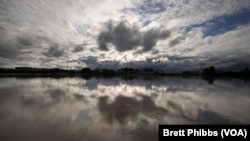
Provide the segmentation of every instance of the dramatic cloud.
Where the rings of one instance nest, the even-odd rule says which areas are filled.
[[[31,46],[32,44],[32,42],[28,39],[21,37],[19,37],[18,40],[21,45],[27,46]]]
[[[169,42],[169,46],[171,47],[176,45],[182,40],[178,38],[176,38],[174,39]]]
[[[169,31],[163,29],[157,28],[159,29],[151,29],[145,32],[141,32],[138,28],[138,26],[132,25],[125,21],[122,21],[115,25],[114,21],[110,21],[103,26],[105,26],[103,30],[100,33],[98,37],[98,41],[99,49],[102,50],[108,50],[107,42],[108,43],[110,43],[114,45],[117,50],[121,52],[129,50],[135,49],[140,46],[144,47],[143,48],[143,51],[148,51],[152,49],[156,44],[157,40],[163,39],[167,38],[170,34]]]
[[[16,56],[18,56],[20,52],[18,48],[12,44],[11,43],[1,42],[0,45],[0,57],[5,58],[13,59],[18,57]]]
[[[154,1],[142,0],[118,0],[114,1],[88,0],[77,0],[73,2],[70,0],[46,0],[40,1],[32,0],[28,1],[12,0],[10,2],[6,0],[0,0],[0,67],[24,66],[55,67],[65,68],[68,61],[70,68],[80,68],[88,66],[95,68],[117,68],[126,66],[137,67],[148,67],[164,69],[185,69],[189,67],[201,68],[207,65],[214,65],[222,67],[234,66],[234,64],[248,64],[250,53],[249,49],[250,5],[249,0],[222,0],[218,1],[198,0],[187,1],[185,0],[169,0],[165,1],[161,0]],[[96,60],[91,63],[87,63],[94,55]],[[186,59],[189,57],[195,59]]]
[[[87,56],[89,57],[85,57],[81,59],[81,62],[85,64],[88,67],[96,69],[97,68],[110,69],[108,68],[118,69],[122,66],[121,65],[119,61],[112,60],[108,60],[102,61],[98,60],[98,57],[92,56]]]
[[[56,44],[51,45],[48,50],[48,51],[43,54],[47,56],[50,57],[59,57],[64,55],[64,49],[60,49],[58,44],[54,43]]]
[[[129,50],[134,49],[140,45],[140,33],[137,27],[134,26],[130,27],[128,26],[130,26],[126,21],[122,21],[116,25],[111,21],[110,21],[103,26],[105,26],[103,31],[101,31],[98,37],[98,39],[99,49],[104,50],[108,50],[107,43],[110,43],[114,45],[118,51],[125,51]]]
[[[74,53],[80,52],[83,51],[83,47],[80,45],[78,45],[74,47],[72,51]]]
[[[143,42],[142,44],[144,48],[143,47],[143,51],[148,51],[152,49],[156,44],[157,40],[164,39],[166,39],[170,34],[170,32],[166,30],[156,29],[151,29],[145,33],[144,34],[143,38]]]

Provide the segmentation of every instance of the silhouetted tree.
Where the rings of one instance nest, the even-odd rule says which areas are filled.
[[[217,72],[214,66],[210,66],[209,68],[205,68],[202,72],[203,75],[210,76],[216,76]]]
[[[90,68],[82,68],[81,73],[86,74],[88,74],[92,72]]]
[[[135,69],[126,67],[124,68],[122,68],[117,71],[119,71],[125,73],[133,73],[137,72]]]
[[[209,83],[209,84],[213,84],[216,76],[217,74],[217,72],[214,66],[210,66],[209,68],[205,68],[202,72],[202,79],[203,79]]]

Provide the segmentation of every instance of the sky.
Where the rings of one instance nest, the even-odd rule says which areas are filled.
[[[163,70],[192,70],[199,69],[213,65],[218,68],[244,68],[250,65],[250,0],[153,0],[43,0],[0,0],[0,67],[40,67],[72,69],[80,69],[85,67],[98,68],[118,69],[122,67],[145,68],[153,68]]]

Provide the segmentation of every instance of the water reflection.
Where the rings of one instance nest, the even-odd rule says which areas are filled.
[[[142,96],[140,101],[133,98],[125,96],[121,95],[117,96],[113,102],[109,104],[108,101],[108,96],[99,98],[98,104],[98,108],[102,116],[107,122],[111,124],[117,121],[118,122],[123,125],[125,125],[132,121],[133,122],[137,120],[140,114],[141,115],[153,118],[161,118],[165,115],[167,114],[167,110],[161,107],[157,107],[152,99],[148,96]],[[145,119],[146,123],[149,123],[146,121]]]
[[[201,79],[173,77],[169,78],[152,77],[150,78],[143,78],[123,79],[117,78],[101,79],[93,78],[89,79],[75,78],[64,78],[60,79],[40,78],[27,79],[11,78],[0,78],[0,140],[12,141],[19,140],[53,141],[57,140],[64,141],[64,140],[79,141],[86,140],[90,141],[107,140],[123,140],[128,141],[141,140],[145,141],[150,140],[158,140],[158,124],[229,124],[233,123],[250,124],[250,116],[247,109],[250,105],[249,84],[242,81],[233,79],[229,81],[219,79],[213,82],[212,85]]]

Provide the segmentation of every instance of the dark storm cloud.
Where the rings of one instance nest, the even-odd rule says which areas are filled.
[[[58,44],[57,43],[53,43],[55,44],[51,45],[47,52],[44,53],[45,56],[52,57],[59,57],[64,55],[64,49],[60,49]]]
[[[173,56],[165,55],[161,56],[149,58],[146,59],[141,61],[132,61],[125,63],[122,64],[123,66],[128,67],[136,68],[141,69],[148,68],[152,68],[156,70],[184,70],[197,69],[202,66],[204,66],[200,63],[205,61],[203,60],[207,60],[207,58],[202,56],[179,56],[171,55]],[[207,62],[206,64],[208,65]]]
[[[75,53],[83,51],[83,49],[82,45],[78,45],[73,48],[72,52]]]
[[[22,37],[20,37],[17,39],[19,44],[26,46],[31,46],[32,45],[32,41],[29,39]]]
[[[6,43],[5,41],[1,41],[3,42],[0,42],[0,57],[9,59],[13,59],[17,57],[19,55],[20,51],[16,46],[17,45],[10,43],[12,42]]]
[[[89,67],[93,65],[94,67],[97,63],[97,57],[92,56],[88,56],[88,57],[82,59],[82,63],[83,62],[89,66]]]
[[[205,59],[206,61],[206,58],[201,56],[160,56],[156,57],[148,58],[144,60],[138,61],[132,61],[124,63],[119,62],[121,61],[113,60],[99,61],[97,56],[89,56],[81,59],[81,63],[82,61],[87,67],[94,68],[101,68],[114,69],[118,69],[124,67],[130,67],[138,69],[150,68],[154,68],[156,70],[160,70],[169,69],[171,70],[176,69],[180,69],[180,68],[189,70],[189,69],[193,68],[194,69],[202,65],[200,63]]]
[[[206,58],[205,63],[206,66],[211,65],[216,66],[214,67],[219,68],[223,70],[243,70],[250,67],[250,64],[248,60],[250,59],[249,55],[245,54],[240,54],[242,55],[233,55],[223,56],[210,56]]]
[[[5,28],[1,26],[1,22],[0,25],[0,57],[8,59],[15,59],[22,55],[23,55],[22,49],[21,51],[22,46],[30,45],[30,41],[26,40],[28,38],[23,37],[23,38],[18,37],[14,37],[10,36],[7,30],[5,30]]]
[[[129,28],[125,21],[121,21],[120,23],[115,26],[114,25],[112,21],[107,22],[105,25],[106,30],[101,31],[98,37],[98,42],[100,51],[101,50],[108,50],[107,45],[107,43],[112,43],[116,48],[119,52],[130,50],[135,48],[140,45],[140,33],[138,29],[134,26]]]
[[[0,29],[1,31],[5,31],[5,28],[0,25]]]
[[[197,56],[167,56],[170,61],[176,61],[189,60],[198,60],[204,58],[205,58],[207,57]]]
[[[3,58],[7,59],[11,59],[15,62],[26,61],[35,61],[34,56],[38,55],[37,58],[42,53],[47,56],[54,57],[58,57],[63,55],[64,54],[64,50],[59,48],[59,45],[56,43],[50,38],[46,36],[36,35],[38,34],[24,33],[20,34],[11,36],[7,33],[9,32],[2,31],[0,35],[0,57]],[[43,53],[42,45],[45,44],[51,45],[49,49],[44,52]]]
[[[52,39],[46,36],[38,35],[36,35],[35,38],[37,41],[44,42],[52,43],[54,41]]]
[[[131,27],[128,27],[125,22],[120,22],[119,24],[114,27],[113,32],[113,43],[117,50],[120,51],[124,51],[133,49],[139,45],[140,43],[140,34],[138,30],[135,26]]]
[[[139,46],[143,46],[143,52],[151,50],[156,44],[158,40],[167,38],[170,34],[170,32],[166,30],[162,30],[159,28],[155,29],[151,29],[145,32],[140,32],[139,28],[137,26],[128,24],[126,21],[122,21],[115,25],[114,22],[110,21],[104,25],[104,30],[101,31],[98,36],[97,42],[99,46],[99,49],[102,50],[107,51],[108,49],[107,44],[110,43],[114,45],[117,50],[121,52],[130,50],[135,49]]]
[[[155,55],[153,54],[158,54],[159,52],[159,50],[155,49],[157,50],[154,50],[150,53],[152,54]]]
[[[199,108],[197,117],[198,123],[214,124],[218,123],[225,124],[238,124],[240,123],[230,120],[227,116],[223,115],[220,115],[222,114],[213,111],[209,111],[200,109]]]
[[[112,21],[108,21],[110,22],[106,23],[105,27],[106,29],[101,31],[98,36],[97,43],[98,41],[99,49],[102,50],[106,50],[104,51],[108,50],[107,46],[107,42],[108,43],[112,42],[113,39],[112,34],[113,31],[112,31],[114,27],[113,28],[113,24]]]
[[[169,47],[172,47],[180,43],[181,39],[180,38],[176,38],[170,41],[169,42]]]
[[[81,62],[85,63],[88,67],[93,68],[99,68],[114,69],[118,69],[120,66],[120,62],[118,61],[112,60],[114,61],[110,60],[102,61],[98,61],[98,57],[93,56],[89,56],[84,58],[83,59],[82,57]]]
[[[144,33],[143,40],[142,44],[144,48],[143,47],[143,51],[149,51],[156,45],[157,41],[158,40],[167,38],[170,34],[170,32],[166,30],[162,30],[162,31],[159,29],[150,29],[150,30]]]

